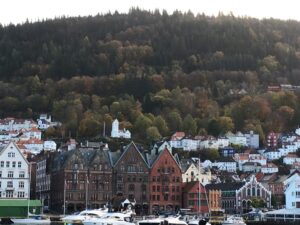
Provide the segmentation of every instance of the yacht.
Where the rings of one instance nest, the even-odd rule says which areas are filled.
[[[85,225],[135,225],[135,223],[133,223],[133,218],[131,213],[117,213],[111,212],[113,213],[107,213],[99,217],[88,218],[82,222]]]
[[[242,217],[238,216],[231,216],[227,218],[222,224],[223,225],[246,225],[246,224],[243,219]]]
[[[158,218],[142,220],[137,223],[137,225],[159,225],[163,224],[174,225],[186,225],[188,224],[184,221],[179,219],[179,217],[158,217]]]
[[[108,212],[108,209],[95,209],[91,210],[85,210],[76,215],[75,214],[63,217],[62,220],[65,223],[81,223],[87,219],[94,218],[92,217],[96,217],[98,218],[102,216]]]
[[[27,218],[19,219],[11,219],[11,221],[15,224],[37,224],[42,225],[42,224],[44,225],[49,224],[51,223],[50,219],[45,217],[42,215],[31,215]]]

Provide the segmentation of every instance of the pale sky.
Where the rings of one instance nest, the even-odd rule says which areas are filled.
[[[39,19],[53,18],[61,16],[80,16],[95,15],[98,13],[105,13],[109,11],[113,12],[116,10],[120,12],[127,12],[132,7],[138,6],[142,9],[150,10],[159,9],[159,10],[166,9],[170,13],[177,9],[183,12],[190,10],[195,14],[200,13],[204,13],[207,15],[217,15],[220,11],[227,15],[230,11],[236,16],[248,16],[258,18],[269,18],[271,17],[285,20],[292,19],[300,21],[300,0],[0,0],[0,23],[4,25],[11,23],[23,23],[27,19],[32,22],[36,21]]]

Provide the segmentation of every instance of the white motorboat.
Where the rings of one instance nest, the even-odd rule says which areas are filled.
[[[242,217],[238,216],[231,216],[227,218],[222,224],[223,225],[246,225],[246,224],[243,219]]]
[[[45,218],[44,216],[35,215],[37,216],[30,216],[29,218],[17,219],[11,219],[11,221],[15,224],[42,224],[40,225],[45,224],[50,224],[51,222],[49,218]]]
[[[100,217],[96,217],[87,219],[82,222],[85,225],[126,225],[136,225],[133,222],[132,214],[130,213],[106,213]]]
[[[70,215],[62,218],[62,221],[66,223],[81,223],[87,219],[94,218],[92,217],[97,217],[97,218],[102,216],[108,212],[108,209],[95,209],[91,210],[85,210],[76,215]]]
[[[161,225],[163,222],[163,224],[174,225],[187,225],[187,223],[186,222],[179,219],[179,217],[168,217],[162,218],[164,217],[158,217],[158,218],[142,220],[137,223],[137,225]]]

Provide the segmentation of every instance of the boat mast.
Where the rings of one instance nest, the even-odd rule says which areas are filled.
[[[199,212],[199,218],[201,214],[201,188],[200,177],[201,179],[200,172],[200,156],[199,154],[198,168],[199,172],[197,173],[199,173],[198,180],[198,186],[199,184],[198,189],[199,187],[198,196],[198,204],[199,210],[198,214]]]
[[[63,214],[65,217],[66,207],[66,177],[64,177],[64,187],[63,200],[64,204],[63,205]]]
[[[30,192],[31,178],[31,164],[29,161],[29,177],[28,192],[27,207],[27,218],[29,218],[30,206]]]

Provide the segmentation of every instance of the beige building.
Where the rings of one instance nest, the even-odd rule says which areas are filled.
[[[191,160],[186,159],[181,161],[182,173],[182,181],[185,182],[200,181],[202,185],[206,186],[204,185],[211,183],[212,178],[211,173],[212,172],[208,169],[204,169],[204,168],[200,166],[200,174],[199,171],[199,166],[195,162]]]

